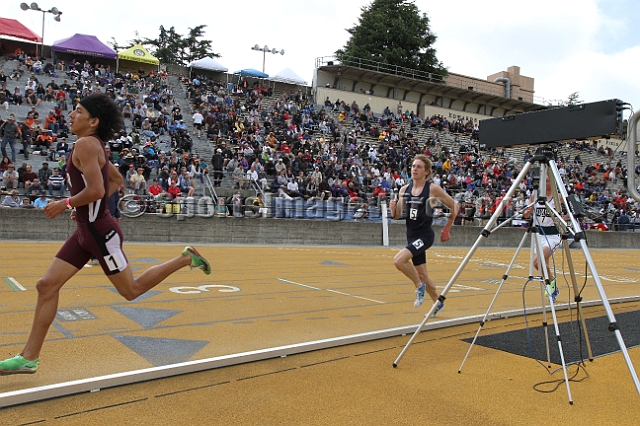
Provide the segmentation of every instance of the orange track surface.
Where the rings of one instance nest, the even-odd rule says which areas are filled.
[[[578,416],[589,424],[635,424],[640,412],[640,400],[620,353],[602,357],[587,365],[589,379],[571,385],[575,404],[569,407],[565,385],[546,395],[531,388],[541,381],[563,379],[561,370],[552,377],[533,360],[476,345],[461,375],[456,373],[469,345],[459,339],[473,336],[478,324],[422,332],[395,370],[391,365],[410,336],[392,338],[214,370],[8,408],[0,410],[1,424],[190,424],[534,424],[564,424]],[[99,267],[85,268],[63,288],[58,317],[45,342],[39,372],[33,376],[0,377],[0,393],[162,365],[421,323],[430,303],[414,310],[412,285],[391,265],[395,249],[350,247],[333,248],[233,246],[202,246],[197,249],[212,262],[212,276],[187,269],[178,272],[144,298],[128,303],[114,292]],[[0,356],[7,357],[20,351],[29,330],[36,296],[35,283],[61,244],[12,242],[1,254],[3,268],[0,283]],[[446,307],[434,321],[485,314],[515,249],[478,249],[447,296]],[[639,251],[590,251],[609,299],[638,295],[640,275]],[[529,250],[522,250],[492,312],[521,309],[523,288],[529,273]],[[441,291],[469,250],[436,248],[429,251],[429,269]],[[177,255],[182,248],[172,245],[128,245],[124,248],[136,272]],[[522,317],[488,322],[483,334],[524,327]],[[561,291],[559,304],[574,299],[560,273],[565,263],[560,252],[555,256]],[[540,306],[540,289],[532,282],[525,291],[527,307]],[[585,269],[581,251],[572,250],[573,261],[581,277]],[[590,278],[583,295],[586,301],[600,299]],[[586,309],[586,316],[603,316],[602,306]],[[638,310],[639,303],[615,305],[616,310]],[[635,366],[640,365],[638,348],[629,351]],[[562,311],[558,315],[568,321],[570,312]]]

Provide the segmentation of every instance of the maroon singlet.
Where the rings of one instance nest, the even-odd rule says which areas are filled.
[[[56,256],[80,269],[93,257],[97,258],[106,275],[111,275],[122,271],[127,267],[128,262],[122,250],[123,236],[118,223],[111,215],[108,208],[110,166],[106,152],[103,147],[105,163],[101,170],[105,192],[102,198],[86,205],[75,207],[77,228],[73,235],[67,240]],[[67,180],[71,196],[78,194],[86,187],[86,181],[81,171],[75,167],[72,160],[74,152],[72,150],[67,161]],[[104,146],[102,142],[96,135],[91,135],[95,138]]]

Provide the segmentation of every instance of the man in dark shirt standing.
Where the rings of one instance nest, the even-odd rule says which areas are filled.
[[[42,165],[42,168],[38,171],[38,175],[40,182],[46,183],[52,175],[53,174],[52,169],[48,168],[49,164],[45,161]]]
[[[13,163],[17,162],[16,161],[16,150],[15,145],[16,139],[19,139],[20,133],[19,128],[16,122],[14,114],[10,114],[7,121],[2,125],[2,131],[1,152],[3,157],[8,157],[6,149],[6,146],[9,145],[11,149],[11,158]]]
[[[217,148],[216,152],[212,158],[211,163],[213,170],[213,182],[214,186],[220,186],[220,182],[222,181],[223,177],[224,158],[222,154],[222,148]]]

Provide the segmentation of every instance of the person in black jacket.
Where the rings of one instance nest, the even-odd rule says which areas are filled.
[[[222,149],[218,148],[213,156],[211,160],[211,166],[213,170],[213,182],[214,186],[220,186],[220,182],[222,181],[223,177],[224,159],[222,153]]]

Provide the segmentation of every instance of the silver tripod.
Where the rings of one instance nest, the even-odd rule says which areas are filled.
[[[544,208],[553,216],[557,224],[567,233],[571,234],[576,242],[581,242],[581,248],[592,275],[601,300],[609,321],[608,331],[614,332],[620,348],[634,382],[638,394],[640,394],[640,382],[637,376],[608,300],[586,243],[585,236],[579,223],[574,216],[574,206],[568,202],[568,195],[561,179],[554,157],[555,153],[552,149],[544,147],[538,149],[535,155],[525,165],[509,189],[506,195],[495,212],[486,224],[478,238],[442,292],[395,361],[392,367],[396,367],[417,336],[422,330],[439,303],[444,301],[446,295],[457,279],[479,246],[483,238],[488,238],[495,231],[494,226],[514,194],[519,185],[525,178],[534,163],[540,163],[540,181],[539,196],[536,202],[536,208]],[[541,279],[549,295],[548,300],[552,316],[564,373],[570,405],[573,404],[566,368],[553,300],[551,296],[550,280],[542,254],[541,235],[535,234],[532,240],[532,246],[539,255],[539,268],[543,275]],[[563,239],[564,246],[574,290],[577,290],[577,283],[570,254],[568,241]],[[546,178],[551,178],[554,207],[547,201],[546,190]],[[555,208],[562,210],[562,206],[566,212],[567,221]],[[577,296],[578,311],[581,318],[580,300]],[[522,246],[526,237],[525,235],[519,246],[518,251]],[[589,358],[592,359],[591,349],[588,343],[589,353]],[[586,336],[586,328],[583,319],[582,325]],[[547,311],[543,298],[543,312]],[[497,293],[488,310],[490,310],[498,293]],[[480,327],[484,325],[486,314]],[[543,320],[546,324],[546,312]],[[503,281],[507,280],[505,274]]]
[[[542,164],[540,170],[540,179],[539,183],[540,195],[536,189],[533,195],[534,202],[526,208],[531,207],[532,213],[527,231],[524,235],[504,275],[500,284],[463,361],[459,369],[460,373],[490,313],[493,306],[528,235],[531,235],[530,259],[529,268],[529,281],[540,281],[541,302],[543,315],[542,322],[545,338],[547,361],[548,366],[551,367],[551,362],[547,315],[547,309],[544,289],[548,296],[561,362],[570,403],[572,402],[566,363],[555,312],[554,300],[552,296],[552,290],[549,284],[551,280],[542,250],[543,240],[547,238],[542,228],[538,226],[540,222],[538,216],[545,212],[548,217],[561,217],[555,210],[553,206],[560,205],[558,201],[558,193],[554,185],[549,185],[551,193],[547,195],[547,164]],[[585,332],[586,340],[590,358],[592,358],[590,345],[581,309],[580,298],[576,296],[576,301],[578,308],[578,316],[582,322],[582,328]],[[533,273],[534,263],[534,253],[538,255],[540,269],[542,276],[535,277]],[[562,241],[570,260],[569,246],[566,237]],[[574,291],[578,294],[577,284],[574,280]],[[569,262],[571,275],[573,270],[572,262]],[[562,229],[567,229],[566,223],[562,222]],[[552,197],[553,205],[548,201],[548,196]],[[554,180],[549,178],[549,182]]]

